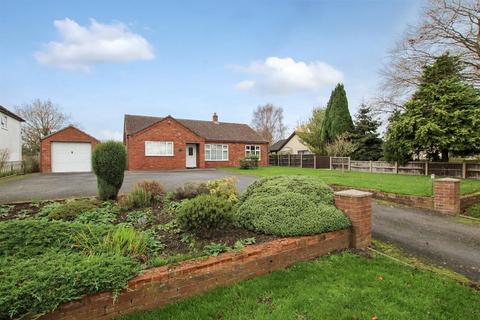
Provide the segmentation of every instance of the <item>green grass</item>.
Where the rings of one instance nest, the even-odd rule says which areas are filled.
[[[373,189],[385,192],[421,196],[432,196],[432,182],[430,177],[374,173],[360,172],[343,172],[339,170],[333,170],[302,168],[280,167],[258,167],[260,168],[249,170],[243,170],[236,168],[224,168],[224,170],[237,174],[243,174],[254,175],[263,177],[267,176],[284,175],[308,175],[317,177],[329,184],[334,184],[359,188]],[[466,194],[480,192],[480,180],[465,179],[461,181],[461,193]]]
[[[224,288],[218,288],[207,293],[152,312],[135,314],[121,319],[128,320],[185,319],[370,319],[375,315],[380,319],[480,319],[480,293],[449,278],[432,273],[404,266],[387,258],[379,256],[370,259],[349,253],[342,253],[323,257],[315,261],[298,263],[290,268]]]

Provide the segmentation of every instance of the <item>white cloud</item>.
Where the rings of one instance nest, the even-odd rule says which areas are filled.
[[[254,79],[249,79],[239,82],[236,86],[237,90],[248,91],[256,91],[262,93],[281,95],[285,95],[295,93],[299,91],[316,91],[327,85],[335,84],[343,80],[343,76],[342,72],[323,62],[314,61],[309,63],[301,61],[296,61],[290,57],[284,58],[274,57],[270,57],[263,61],[252,62],[249,66],[233,66],[234,70],[252,75]]]
[[[102,140],[109,140],[122,141],[123,139],[123,133],[119,131],[109,130],[102,130],[100,133]]]
[[[70,19],[66,18],[63,20],[55,20],[54,25],[60,34],[62,38],[60,42],[48,42],[41,51],[35,52],[34,56],[39,63],[67,70],[76,70],[89,71],[92,66],[99,63],[116,62],[127,62],[137,60],[149,60],[154,58],[153,48],[146,39],[139,35],[131,32],[125,24],[119,22],[110,24],[103,24],[91,19],[89,26],[82,26]]]

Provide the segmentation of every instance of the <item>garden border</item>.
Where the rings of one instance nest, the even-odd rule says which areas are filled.
[[[206,291],[218,287],[235,283],[269,273],[273,271],[285,268],[299,261],[310,260],[329,253],[350,248],[361,249],[366,249],[371,241],[371,223],[372,193],[355,190],[346,190],[335,193],[335,205],[349,217],[352,223],[351,228],[316,235],[276,239],[262,244],[247,246],[241,251],[224,253],[214,257],[185,261],[175,265],[169,265],[148,270],[128,282],[127,288],[121,291],[117,296],[112,292],[105,292],[83,297],[82,299],[65,303],[54,311],[39,318],[46,320],[105,320],[143,310],[151,310]]]

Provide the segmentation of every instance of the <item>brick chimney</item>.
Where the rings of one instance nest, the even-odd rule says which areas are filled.
[[[218,124],[218,116],[216,112],[213,113],[212,121],[217,124]]]

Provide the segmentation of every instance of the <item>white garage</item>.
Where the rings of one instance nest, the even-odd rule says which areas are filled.
[[[90,142],[51,142],[51,172],[88,172],[92,171],[91,160],[92,146]]]

